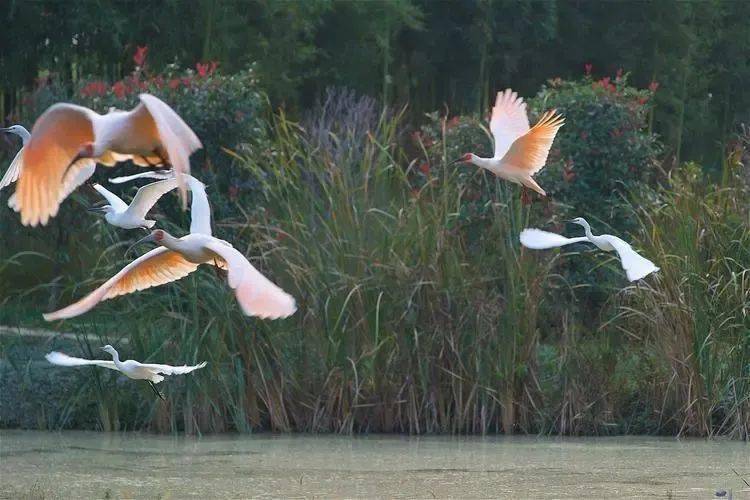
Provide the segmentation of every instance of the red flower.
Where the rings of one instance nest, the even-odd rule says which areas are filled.
[[[129,89],[128,88],[122,81],[118,81],[112,86],[112,90],[116,96],[120,99],[124,98],[127,94]]]
[[[145,63],[148,51],[148,46],[138,46],[134,55],[133,60],[138,67],[143,67]]]
[[[430,171],[430,166],[428,162],[424,162],[419,165],[419,170],[425,175],[429,175]]]
[[[644,105],[647,103],[648,99],[647,97],[639,97],[637,101],[639,105]]]
[[[446,129],[450,129],[456,126],[460,123],[460,120],[459,116],[455,116],[446,122]]]
[[[655,93],[659,87],[659,83],[655,81],[652,81],[649,85],[649,90],[653,93]]]
[[[209,65],[207,64],[198,63],[197,62],[196,67],[197,72],[200,77],[205,77],[208,73]]]
[[[591,63],[587,63],[584,65],[585,75],[590,76],[593,68],[593,66]]]
[[[93,81],[88,83],[81,89],[80,94],[87,97],[96,96],[102,96],[106,93],[107,89],[107,85],[102,81]]]
[[[181,82],[180,83],[180,79],[174,78],[175,79],[171,79],[168,83],[169,88],[173,90],[177,89],[179,86]]]
[[[192,82],[191,78],[187,77],[183,77],[181,80],[182,84],[187,87],[190,87]]]

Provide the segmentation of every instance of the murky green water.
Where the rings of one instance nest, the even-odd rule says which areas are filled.
[[[373,437],[233,435],[196,438],[133,434],[114,434],[79,432],[50,433],[22,431],[0,431],[0,498],[31,496],[35,498],[122,498],[153,497],[167,498],[328,497],[595,498],[713,498],[717,490],[731,491],[735,498],[750,498],[750,491],[732,471],[732,467],[750,480],[750,445],[741,442],[642,438],[602,438],[556,439],[519,437],[461,438],[377,436]]]

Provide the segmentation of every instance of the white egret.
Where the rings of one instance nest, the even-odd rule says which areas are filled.
[[[564,118],[554,110],[545,112],[534,127],[530,128],[526,110],[526,102],[509,88],[502,92],[498,92],[490,121],[490,129],[494,139],[494,153],[492,158],[483,158],[471,153],[467,153],[453,163],[461,162],[470,163],[490,171],[498,177],[521,185],[525,188],[529,188],[546,197],[546,193],[532,177],[544,167],[552,144],[557,132],[564,123]],[[525,199],[526,190],[522,193]]]
[[[615,236],[606,234],[600,235],[593,235],[589,223],[584,219],[580,217],[568,221],[583,226],[586,235],[581,237],[568,238],[555,233],[548,232],[537,229],[524,229],[520,235],[520,241],[525,247],[533,249],[548,249],[580,242],[590,242],[600,249],[608,252],[615,251],[618,255],[629,280],[636,281],[641,279],[650,274],[659,270],[652,262],[638,254],[628,243]]]
[[[11,133],[19,136],[22,142],[22,146],[16,154],[9,167],[0,181],[0,190],[16,181],[18,178],[20,171],[21,163],[20,159],[22,155],[23,148],[28,142],[31,135],[26,128],[20,125],[14,125],[10,127],[0,129],[0,132]]]
[[[140,188],[129,205],[125,203],[122,199],[99,184],[94,184],[93,187],[110,203],[100,207],[90,207],[89,211],[102,214],[107,222],[112,225],[123,229],[152,228],[157,221],[145,219],[147,213],[163,195],[177,187],[178,183],[175,177],[148,184]]]
[[[75,317],[88,311],[104,300],[178,280],[195,271],[200,264],[211,264],[228,271],[228,281],[245,315],[271,319],[288,317],[296,311],[295,299],[269,280],[249,263],[246,257],[227,242],[214,237],[211,232],[210,209],[203,184],[190,176],[188,180],[192,194],[190,234],[177,239],[159,228],[136,243],[130,248],[145,242],[154,242],[160,245],[132,262],[98,288],[79,301],[60,310],[43,315],[46,321]]]
[[[54,365],[72,367],[94,365],[121,372],[129,378],[136,380],[147,380],[158,396],[163,399],[162,395],[153,385],[164,381],[164,375],[177,375],[186,374],[206,366],[206,362],[191,366],[186,365],[180,366],[174,366],[162,364],[153,364],[143,363],[133,360],[120,361],[118,353],[110,344],[100,348],[112,355],[113,361],[101,360],[92,360],[72,357],[60,352],[53,351],[45,355],[46,360]]]
[[[30,139],[23,149],[17,189],[9,205],[21,213],[21,220],[24,225],[44,225],[57,214],[61,200],[92,175],[97,162],[110,167],[121,161],[131,160],[141,166],[171,165],[177,173],[190,173],[189,156],[202,146],[198,138],[172,108],[154,96],[140,94],[140,104],[130,111],[113,110],[103,116],[85,107],[60,102],[47,109],[37,120],[32,129]],[[183,203],[186,199],[186,188],[181,177],[177,176]]]

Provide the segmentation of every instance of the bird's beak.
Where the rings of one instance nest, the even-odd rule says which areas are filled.
[[[105,348],[104,347],[100,347],[100,350],[105,350]]]
[[[459,158],[455,160],[454,160],[449,163],[449,166],[454,164],[463,162],[463,158]]]
[[[104,207],[90,207],[86,210],[93,213],[105,213],[105,211]]]
[[[141,244],[155,241],[152,234],[150,234],[145,237],[137,241],[128,248],[125,253],[125,256],[129,255],[132,249]]]
[[[8,128],[0,128],[0,132],[10,133],[10,129]]]

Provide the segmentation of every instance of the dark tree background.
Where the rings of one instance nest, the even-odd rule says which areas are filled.
[[[447,104],[452,112],[485,111],[494,90],[510,86],[530,97],[547,78],[577,76],[591,63],[595,76],[614,75],[619,68],[630,74],[629,82],[642,87],[658,81],[659,89],[652,125],[674,157],[718,164],[724,144],[738,122],[746,121],[750,99],[745,83],[750,79],[747,49],[750,45],[750,2],[721,1],[687,2],[664,0],[657,2],[529,1],[486,0],[292,1],[156,0],[143,1],[87,0],[42,1],[5,0],[0,6],[3,29],[0,33],[0,110],[5,117],[18,106],[20,93],[49,72],[67,81],[89,76],[117,79],[132,70],[131,56],[137,46],[148,45],[151,67],[177,62],[190,65],[197,60],[217,60],[224,72],[236,71],[256,62],[259,75],[275,106],[283,106],[293,112],[309,107],[328,85],[345,86],[393,104],[409,103],[413,118]]]

